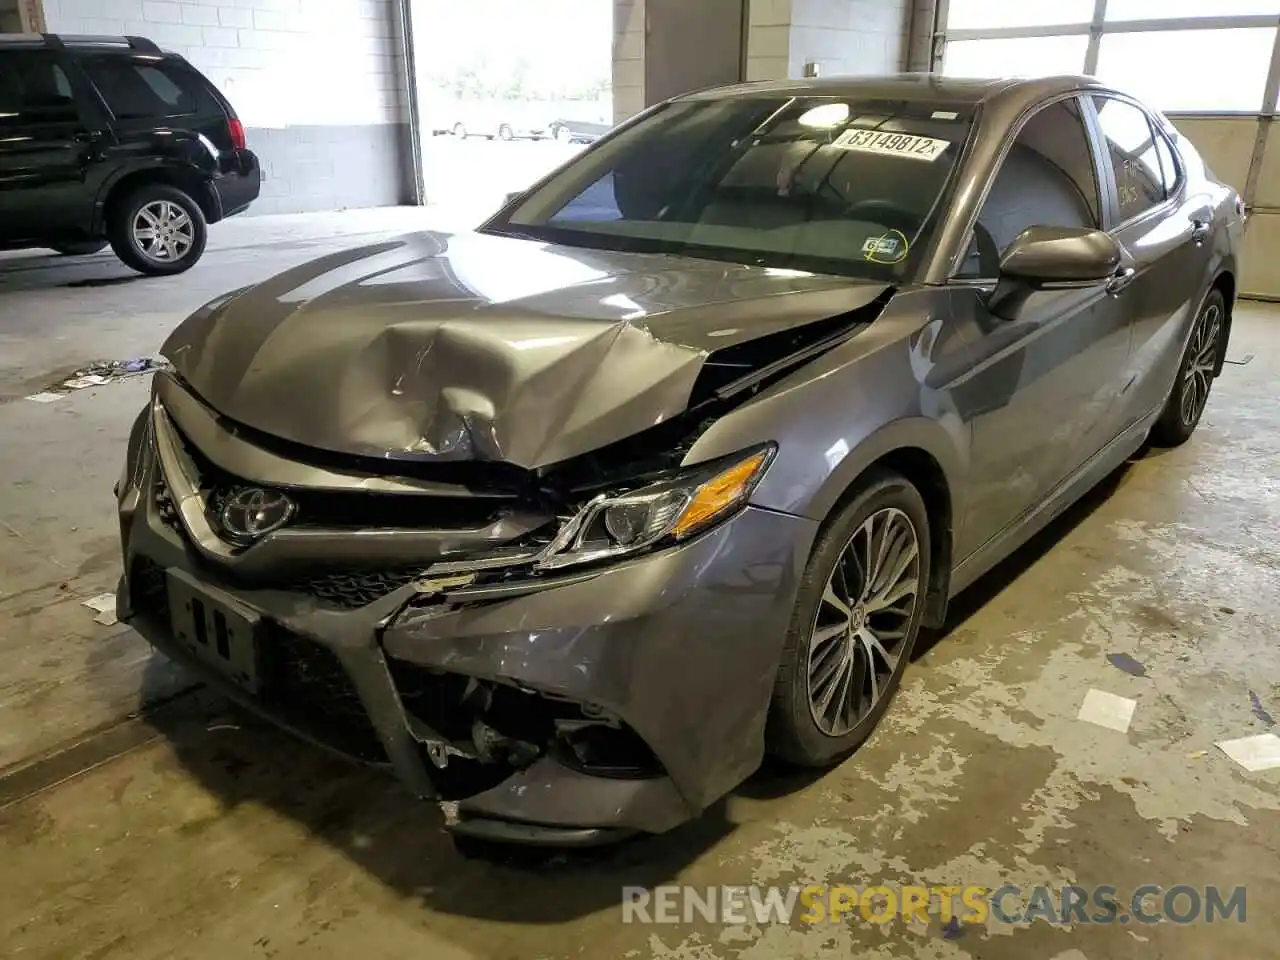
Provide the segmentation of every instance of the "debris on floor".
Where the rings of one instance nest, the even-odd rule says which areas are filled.
[[[1078,714],[1078,719],[1087,722],[1123,733],[1127,733],[1136,705],[1137,701],[1095,689],[1090,689],[1087,693]]]
[[[1270,733],[1219,742],[1217,745],[1226,755],[1250,772],[1257,772],[1280,767],[1280,736]]]
[[[1186,755],[1188,759],[1202,759],[1208,755],[1208,750],[1197,750],[1191,752]]]
[[[36,402],[50,403],[63,398],[71,392],[149,373],[167,366],[167,362],[157,358],[144,357],[117,361],[102,360],[93,362],[77,370],[70,376],[51,386],[48,390],[25,398]]]
[[[955,940],[960,939],[963,935],[963,928],[958,918],[953,915],[948,922],[944,926],[942,931],[944,939],[951,940]]]
[[[69,378],[63,381],[62,386],[68,389],[80,389],[85,386],[98,385],[151,372],[166,365],[164,360],[147,357],[113,361],[103,360],[95,361],[79,369]]]
[[[1271,727],[1275,726],[1275,721],[1271,715],[1265,708],[1257,694],[1250,689],[1249,694],[1251,702],[1253,714],[1267,726]]]
[[[1235,365],[1246,365],[1252,361],[1255,355],[1252,353],[1248,353],[1241,359],[1225,359],[1224,363]]]
[[[86,375],[88,376],[76,377],[63,381],[61,385],[64,389],[73,390],[77,390],[92,386],[99,386],[109,382],[109,378],[99,375]]]
[[[1146,676],[1146,670],[1145,666],[1127,653],[1120,652],[1107,655],[1107,660],[1115,667],[1133,676],[1142,677]]]
[[[96,611],[98,615],[93,618],[96,623],[109,626],[118,622],[115,611],[116,605],[116,598],[114,593],[103,593],[82,602],[82,605]]]

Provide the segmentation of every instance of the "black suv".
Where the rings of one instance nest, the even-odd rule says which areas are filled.
[[[120,260],[144,274],[169,275],[184,272],[197,262],[205,249],[208,224],[245,210],[258,196],[261,183],[259,160],[246,146],[244,128],[227,99],[188,62],[142,38],[0,35],[0,249],[47,247],[68,255],[94,254],[109,243]]]

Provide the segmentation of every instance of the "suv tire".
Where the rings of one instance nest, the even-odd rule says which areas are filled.
[[[107,247],[107,241],[80,241],[57,244],[51,247],[56,253],[65,256],[86,256],[98,253]]]
[[[207,241],[207,224],[201,208],[188,194],[170,184],[152,183],[139,187],[114,206],[108,220],[108,234],[113,251],[125,264],[143,274],[158,276],[176,275],[187,271],[202,257]]]

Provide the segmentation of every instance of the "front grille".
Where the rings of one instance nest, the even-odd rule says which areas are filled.
[[[323,605],[345,610],[357,609],[371,604],[420,577],[425,569],[419,565],[414,567],[374,571],[346,571],[326,573],[293,582],[288,589],[308,595]]]
[[[161,477],[157,476],[153,489],[153,498],[157,513],[162,522],[172,530],[181,535],[186,535],[175,503],[167,485]]]
[[[340,751],[368,762],[385,762],[387,758],[381,742],[348,674],[336,655],[324,646],[268,622],[261,638],[260,654],[265,704],[284,719],[315,739]]]
[[[129,577],[130,605],[134,613],[155,621],[168,630],[170,622],[167,577],[164,569],[146,557],[139,556],[132,563]]]
[[[259,669],[262,681],[259,698],[264,708],[311,737],[339,751],[368,762],[386,762],[386,754],[351,679],[335,654],[317,642],[293,633],[270,620],[263,620],[258,640]],[[129,583],[132,610],[171,638],[173,629],[169,605],[167,574],[162,567],[142,555],[131,563]]]

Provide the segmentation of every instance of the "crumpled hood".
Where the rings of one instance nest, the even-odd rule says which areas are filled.
[[[421,233],[320,258],[269,279],[224,303],[200,310],[176,329],[161,351],[196,394],[229,419],[286,440],[333,452],[398,459],[499,460],[532,469],[558,462],[638,432],[685,411],[695,379],[711,351],[866,306],[885,290],[885,285],[773,269],[654,255],[588,250],[486,235]]]

